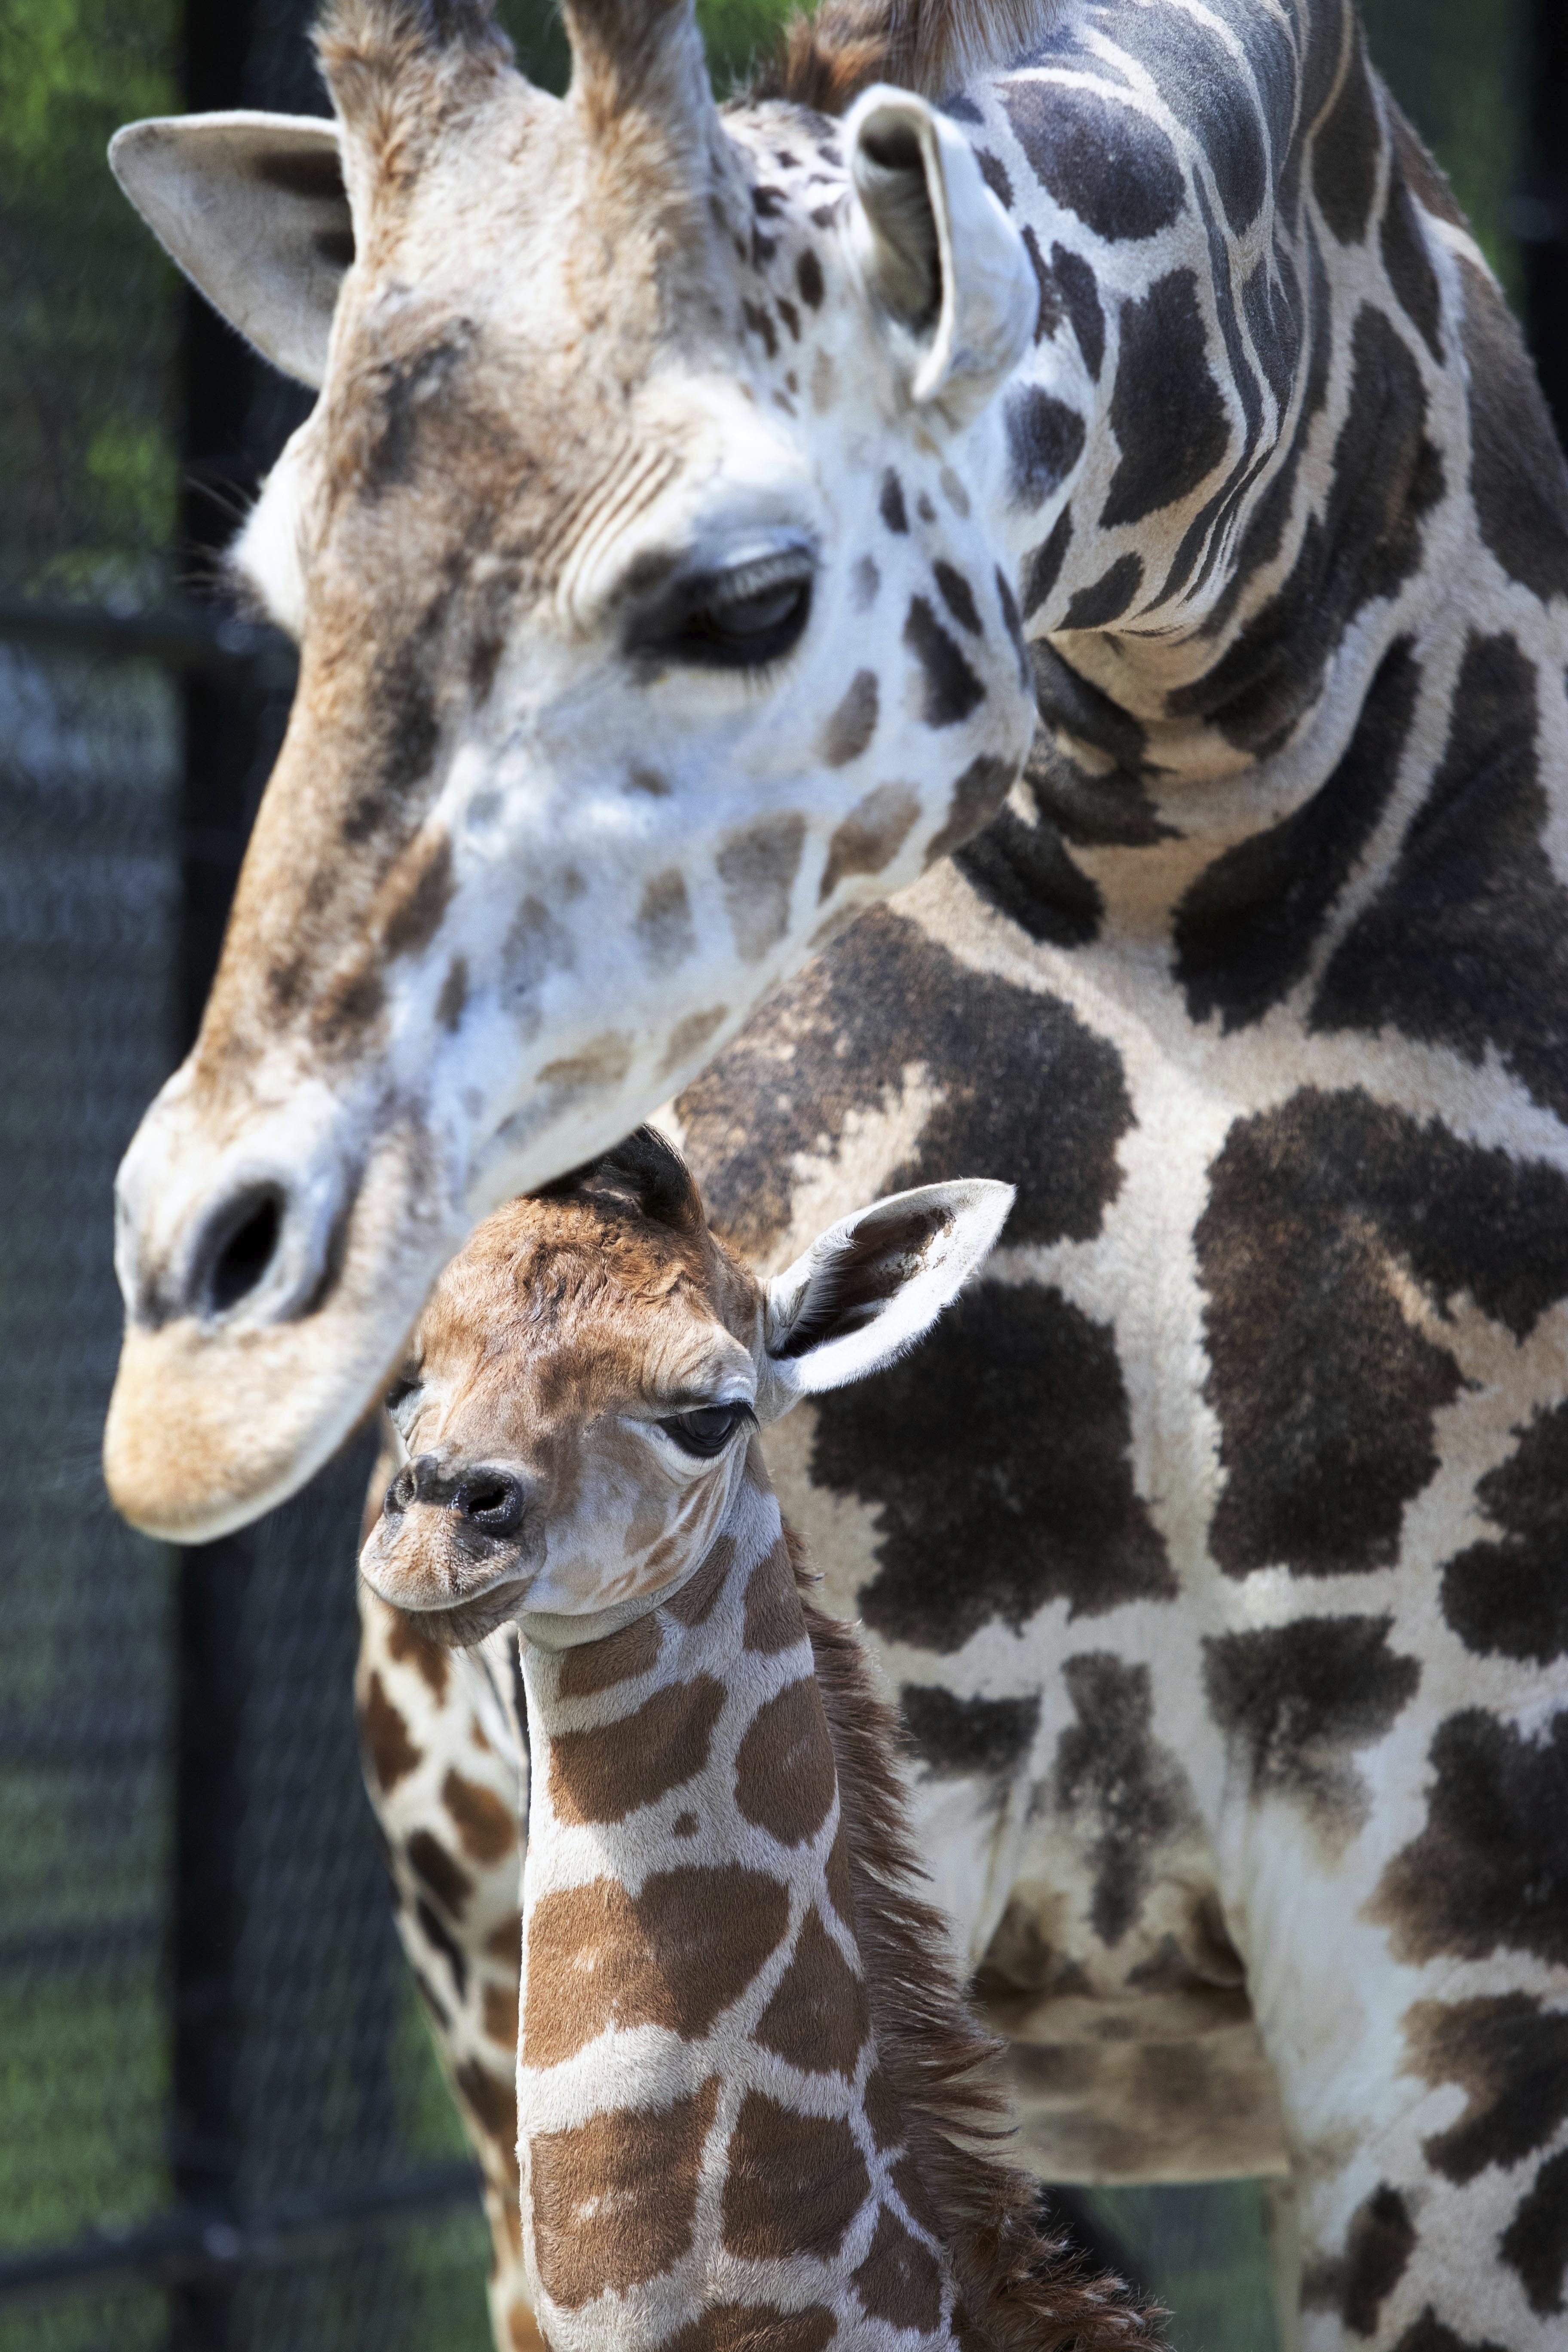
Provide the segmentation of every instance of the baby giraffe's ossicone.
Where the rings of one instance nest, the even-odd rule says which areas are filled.
[[[448,1641],[471,1642],[510,1614],[519,1621],[531,1761],[519,2065],[522,2235],[531,2293],[552,2352],[883,2352],[993,2347],[999,2352],[1121,2352],[1158,2340],[1117,2281],[1086,2278],[1038,2227],[1031,2183],[974,2148],[1000,2111],[937,1916],[918,1902],[889,1712],[873,1696],[853,1633],[808,1602],[753,1433],[798,1398],[868,1373],[920,1338],[994,1242],[1013,1197],[1005,1185],[963,1181],[900,1195],[839,1223],[764,1289],[718,1244],[679,1156],[647,1129],[589,1168],[491,1216],[436,1287],[391,1404],[405,1454],[362,1560],[371,1586]]]

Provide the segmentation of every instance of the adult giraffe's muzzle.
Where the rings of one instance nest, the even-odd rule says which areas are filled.
[[[117,1190],[117,1265],[128,1311],[121,1359],[105,1432],[104,1465],[111,1497],[127,1518],[151,1534],[186,1543],[220,1537],[289,1495],[332,1453],[380,1387],[428,1285],[463,1232],[445,1215],[426,1138],[412,1123],[393,1124],[368,1156],[355,1160],[338,1108],[324,1087],[306,1086],[289,1106],[216,1155],[196,1115],[187,1072],[180,1072],[152,1108],[124,1160]]]

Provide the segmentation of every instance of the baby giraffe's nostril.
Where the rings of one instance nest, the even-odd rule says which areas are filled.
[[[416,1485],[415,1471],[411,1466],[406,1466],[400,1471],[388,1486],[384,1500],[384,1509],[388,1516],[400,1514],[406,1509],[416,1497]]]
[[[524,1494],[519,1480],[502,1472],[482,1470],[471,1473],[461,1481],[452,1496],[453,1506],[459,1515],[489,1535],[510,1536],[521,1527],[524,1512]]]

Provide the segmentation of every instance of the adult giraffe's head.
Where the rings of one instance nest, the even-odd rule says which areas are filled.
[[[338,1442],[385,1374],[434,1276],[489,1207],[608,1146],[734,1031],[767,988],[868,896],[905,882],[997,805],[1026,752],[1034,723],[1010,602],[951,455],[1027,343],[1038,299],[1026,254],[961,138],[921,101],[889,91],[845,126],[781,109],[732,131],[720,119],[689,5],[584,0],[569,11],[575,79],[564,103],[526,83],[480,7],[342,0],[321,40],[336,123],[233,117],[133,126],[115,151],[121,177],[175,255],[265,352],[322,389],[242,533],[237,568],[301,646],[298,699],[250,846],[199,1043],[147,1116],[120,1176],[118,1259],[130,1321],[106,1446],[114,1498],[149,1529],[195,1538],[242,1521],[294,1487]],[[883,468],[907,449],[910,530],[873,554]]]
[[[240,537],[236,566],[301,646],[296,709],[256,827],[200,1040],[149,1114],[121,1172],[119,1261],[129,1328],[105,1447],[114,1498],[142,1526],[195,1540],[286,1496],[331,1451],[386,1374],[437,1270],[491,1205],[592,1157],[689,1077],[833,928],[973,835],[1001,806],[1030,749],[1045,634],[1070,628],[1097,676],[1093,631],[1142,629],[1166,688],[1221,659],[1225,635],[1191,651],[1226,589],[1226,562],[1306,398],[1302,142],[1362,72],[1347,0],[1050,0],[996,13],[999,56],[1037,61],[1012,95],[932,104],[964,66],[953,0],[795,35],[784,98],[715,108],[688,0],[573,0],[574,84],[561,103],[519,78],[479,0],[338,0],[321,41],[335,121],[235,116],[132,126],[116,146],[121,178],[176,257],[265,353],[321,391]],[[1029,224],[1012,219],[1003,139],[1032,173]],[[1342,125],[1341,146],[1379,142],[1376,112]]]

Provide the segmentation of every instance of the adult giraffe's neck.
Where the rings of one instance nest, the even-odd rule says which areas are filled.
[[[707,1559],[669,1601],[604,1638],[560,1652],[523,1643],[532,1777],[524,1897],[524,1971],[518,2075],[525,2252],[540,2316],[554,2352],[631,2352],[639,2346],[728,2345],[731,2334],[775,2352],[811,2352],[832,2337],[853,2342],[868,2315],[916,2331],[934,2347],[952,2344],[952,2273],[933,2235],[931,2203],[910,2167],[908,2126],[877,2048],[855,1910],[846,1801],[805,1613],[774,1499],[756,1459]]]
[[[1114,570],[1096,539],[1102,491],[1088,480],[1040,546],[1020,543],[1018,520],[998,509],[997,531],[1011,538],[1036,674],[1039,730],[1028,767],[999,819],[958,857],[988,896],[1045,942],[1072,948],[1111,934],[1209,949],[1209,933],[1285,899],[1299,929],[1301,884],[1328,897],[1353,866],[1365,878],[1393,867],[1404,819],[1445,763],[1454,689],[1470,639],[1506,625],[1541,635],[1516,587],[1542,599],[1539,623],[1554,643],[1522,646],[1531,678],[1568,648],[1543,603],[1568,584],[1568,479],[1519,336],[1441,183],[1383,94],[1364,126],[1376,149],[1357,162],[1378,195],[1365,236],[1344,246],[1298,194],[1295,216],[1277,222],[1277,252],[1286,254],[1297,344],[1277,432],[1247,446],[1194,523],[1183,505],[1146,518],[1139,558],[1145,586],[1121,626],[1087,625],[1095,579]],[[1324,184],[1317,164],[1297,184]]]

